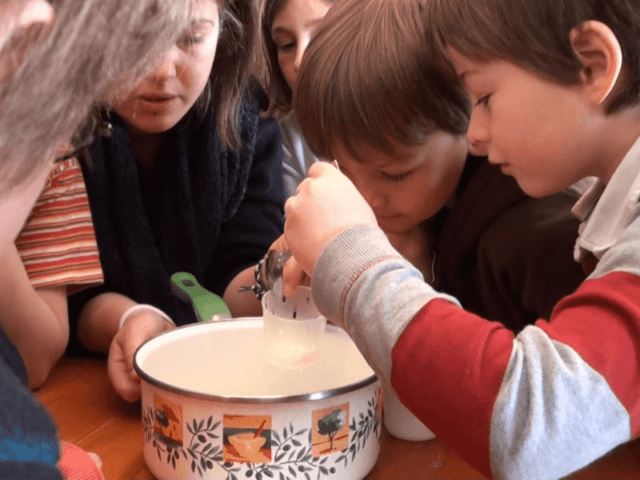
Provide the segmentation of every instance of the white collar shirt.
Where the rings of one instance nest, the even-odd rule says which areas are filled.
[[[634,219],[638,217],[640,193],[640,138],[638,138],[621,162],[606,186],[601,180],[597,180],[584,194],[573,207],[572,212],[582,223],[579,229],[579,235],[575,245],[574,258],[578,261],[582,261],[590,251],[598,260],[617,241],[623,231]]]

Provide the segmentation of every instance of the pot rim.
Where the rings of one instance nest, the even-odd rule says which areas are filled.
[[[291,403],[309,401],[316,401],[337,396],[364,388],[379,380],[375,373],[357,382],[335,388],[305,394],[287,395],[241,396],[227,396],[204,393],[174,386],[152,377],[143,370],[138,362],[138,355],[142,348],[148,343],[178,330],[202,327],[203,323],[197,323],[182,326],[162,333],[152,338],[147,340],[136,349],[133,359],[133,366],[135,371],[145,383],[167,391],[187,397],[223,403],[258,404],[270,404]],[[260,317],[244,317],[216,323],[259,321]],[[326,328],[339,328],[328,324]]]

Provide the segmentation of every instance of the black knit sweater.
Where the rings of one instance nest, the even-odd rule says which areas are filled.
[[[432,228],[437,241],[435,262],[433,266],[435,278],[433,285],[437,290],[451,294],[460,300],[464,308],[487,319],[499,321],[516,333],[541,318],[549,319],[553,308],[562,297],[573,292],[585,278],[581,266],[573,260],[572,253],[580,222],[571,214],[571,208],[578,199],[577,195],[565,191],[539,199],[528,197],[513,178],[502,174],[498,166],[490,165],[485,158],[469,156],[457,191],[453,208],[444,210],[437,215]]]
[[[104,285],[70,296],[70,315],[73,321],[86,301],[103,292],[117,292],[128,296],[137,302],[151,304],[166,312],[179,325],[196,321],[192,307],[172,294],[169,279],[174,272],[183,271],[193,274],[205,288],[222,295],[229,282],[242,270],[258,261],[282,232],[283,224],[284,189],[282,175],[282,150],[280,130],[275,120],[259,118],[259,103],[255,99],[244,103],[240,113],[242,148],[237,151],[225,149],[218,139],[215,117],[212,109],[201,119],[193,111],[169,132],[152,175],[147,175],[138,165],[127,133],[118,117],[112,116],[114,131],[112,137],[96,139],[90,149],[94,167],[90,170],[83,167],[105,280]]]

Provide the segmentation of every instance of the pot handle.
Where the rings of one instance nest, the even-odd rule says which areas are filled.
[[[171,277],[171,288],[174,295],[191,304],[198,320],[202,322],[224,320],[231,320],[232,316],[228,307],[222,298],[201,286],[192,274],[184,272],[176,272]]]

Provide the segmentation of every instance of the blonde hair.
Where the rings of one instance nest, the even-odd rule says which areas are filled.
[[[313,152],[321,158],[335,158],[334,146],[341,145],[355,158],[359,158],[358,147],[364,144],[393,155],[393,143],[411,146],[423,144],[428,136],[438,130],[457,135],[465,134],[468,125],[470,109],[467,95],[458,83],[449,79],[435,67],[426,31],[430,27],[422,21],[424,6],[429,0],[350,0],[336,4],[329,10],[316,34],[307,47],[298,78],[294,100],[294,108],[303,134]]]
[[[220,11],[221,30],[211,75],[208,83],[196,106],[202,112],[211,104],[215,107],[218,135],[222,143],[228,148],[241,148],[241,142],[239,128],[239,113],[242,103],[256,86],[254,64],[257,48],[257,4],[252,0],[216,0]]]
[[[194,0],[57,0],[53,2],[56,20],[49,26],[38,25],[16,31],[4,45],[1,54],[16,66],[16,70],[3,77],[0,86],[0,151],[3,159],[0,165],[0,185],[3,190],[14,187],[27,180],[52,158],[61,140],[68,139],[85,119],[95,102],[105,98],[110,91],[131,85],[146,72],[188,25]]]

